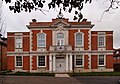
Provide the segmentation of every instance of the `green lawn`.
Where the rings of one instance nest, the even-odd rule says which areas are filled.
[[[68,74],[72,77],[77,76],[120,76],[120,72],[82,72],[84,73],[80,72],[82,73],[70,73]]]
[[[40,73],[36,73],[24,72],[18,72],[14,73],[10,72],[6,73],[2,72],[1,74],[0,72],[0,75],[6,75],[19,76],[55,76],[55,74],[53,73],[42,72]]]
[[[68,73],[71,77],[80,76],[120,76],[120,72],[83,72],[79,73]],[[1,72],[0,70],[0,75],[6,75],[19,76],[50,76],[54,77],[55,75],[55,73],[49,73],[45,72],[37,73],[23,72],[17,72],[15,73],[7,71],[3,71]]]

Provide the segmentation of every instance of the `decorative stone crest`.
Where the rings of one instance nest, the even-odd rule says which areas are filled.
[[[63,13],[62,15],[61,10],[60,8],[59,15],[58,13],[57,18],[61,18],[59,19],[63,18]]]

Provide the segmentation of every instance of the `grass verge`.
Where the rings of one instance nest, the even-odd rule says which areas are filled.
[[[81,73],[69,73],[69,76],[73,77],[78,76],[120,76],[120,72],[83,72]]]
[[[11,73],[13,72],[6,73],[2,72],[1,74],[0,72],[0,75],[4,75],[17,76],[53,76],[54,78],[55,74],[53,73],[42,72],[40,73],[35,73],[25,72],[21,72]]]

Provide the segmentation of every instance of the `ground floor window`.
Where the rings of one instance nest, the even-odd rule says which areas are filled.
[[[38,56],[38,67],[42,67],[45,66],[45,56]]]
[[[16,67],[22,67],[22,56],[16,56]]]
[[[76,66],[83,66],[83,55],[76,55]]]
[[[99,57],[98,62],[99,66],[104,66],[105,64],[105,56],[103,55],[99,55]]]

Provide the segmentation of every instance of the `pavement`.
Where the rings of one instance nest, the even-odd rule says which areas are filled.
[[[79,81],[76,79],[72,77],[49,77],[43,76],[45,77],[40,76],[42,77],[38,76],[6,76],[6,78],[4,82],[4,83],[1,84],[81,84],[80,81]]]
[[[0,84],[119,84],[118,81],[120,80],[120,76],[85,76],[73,77],[55,77],[41,76],[5,76],[4,83],[1,83],[0,81]],[[60,74],[58,75],[60,76]]]

